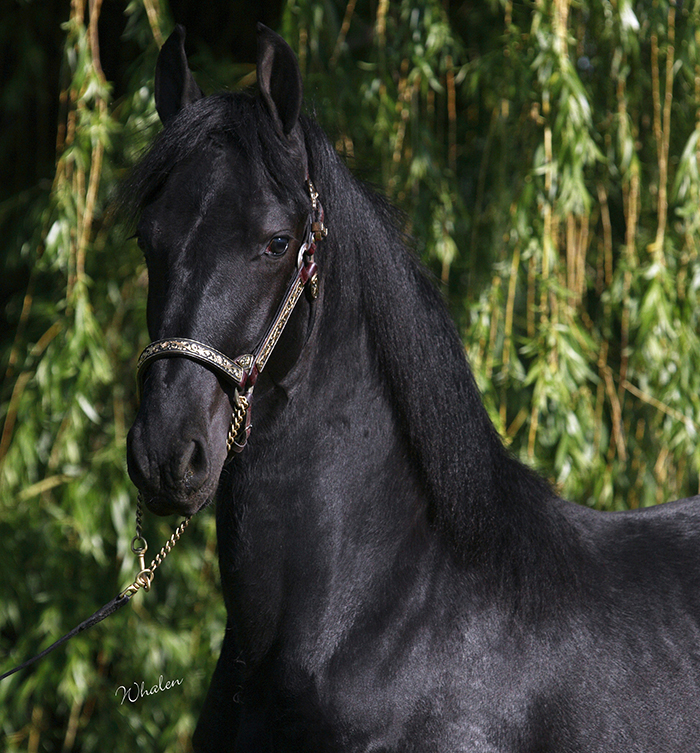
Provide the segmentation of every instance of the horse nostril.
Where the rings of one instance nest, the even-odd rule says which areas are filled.
[[[147,458],[147,454],[143,446],[141,427],[136,423],[131,429],[127,438],[127,462],[128,472],[131,479],[137,487],[141,488],[146,484],[149,477],[149,472]]]
[[[204,445],[200,440],[193,439],[183,454],[181,462],[179,475],[183,482],[191,489],[197,489],[203,484],[207,477],[208,473],[208,460]]]
[[[193,443],[194,447],[190,461],[190,464],[195,473],[205,469],[207,465],[207,460],[203,445],[200,441],[195,440]]]

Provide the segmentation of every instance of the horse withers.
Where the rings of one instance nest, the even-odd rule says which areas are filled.
[[[127,192],[149,271],[148,326],[154,345],[142,374],[142,401],[128,440],[129,473],[154,513],[194,514],[215,498],[222,589],[229,616],[223,646],[193,741],[197,751],[368,751],[660,753],[700,751],[700,504],[696,498],[633,513],[602,514],[567,502],[506,452],[483,407],[458,335],[439,296],[407,249],[392,208],[349,174],[318,125],[302,113],[302,80],[293,52],[275,32],[259,27],[258,92],[204,96],[186,65],[183,29],[179,26],[161,49],[156,71],[156,105],[165,128],[132,174]]]

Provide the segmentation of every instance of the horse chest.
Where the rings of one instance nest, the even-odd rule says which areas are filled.
[[[394,630],[365,630],[351,637],[326,661],[313,665],[306,653],[288,652],[264,683],[267,702],[256,709],[266,720],[264,736],[257,739],[258,751],[272,741],[270,749],[296,751],[466,751],[492,753],[524,753],[544,750],[595,753],[638,751],[694,751],[700,735],[700,703],[693,699],[693,678],[678,671],[673,685],[665,675],[670,669],[629,655],[624,649],[596,643],[587,635],[561,635],[555,640],[536,630],[529,634],[510,633],[489,615],[461,626],[438,620],[409,625],[393,616]],[[689,707],[695,708],[696,722],[683,716]],[[636,699],[621,704],[621,698]]]

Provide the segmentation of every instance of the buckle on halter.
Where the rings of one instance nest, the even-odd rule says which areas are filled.
[[[328,235],[328,230],[325,226],[323,220],[323,209],[319,200],[319,195],[308,175],[306,180],[312,204],[312,211],[316,218],[312,220],[311,227],[311,232],[314,242],[318,242],[324,239]]]
[[[318,242],[324,239],[328,234],[328,230],[325,226],[322,220],[318,220],[311,223],[311,230],[313,237],[314,242]]]

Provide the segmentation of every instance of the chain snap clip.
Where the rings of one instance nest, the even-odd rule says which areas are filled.
[[[155,571],[175,545],[190,522],[191,516],[187,517],[175,530],[171,536],[148,566],[146,566],[145,555],[148,549],[148,544],[142,533],[142,503],[141,494],[139,493],[137,502],[136,519],[136,533],[131,542],[131,550],[138,560],[139,571],[135,579],[119,596],[133,596],[141,588],[148,592],[153,582]]]

